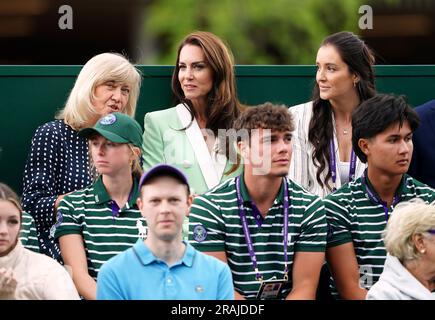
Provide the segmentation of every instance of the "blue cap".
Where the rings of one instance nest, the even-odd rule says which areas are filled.
[[[152,178],[158,176],[168,176],[173,177],[178,180],[183,184],[184,184],[188,187],[189,193],[190,191],[188,180],[184,173],[177,168],[171,165],[165,164],[159,164],[155,166],[146,171],[141,177],[139,184],[139,190],[143,185],[145,183]]]

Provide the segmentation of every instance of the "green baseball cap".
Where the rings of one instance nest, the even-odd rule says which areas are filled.
[[[142,133],[142,129],[138,122],[126,114],[115,112],[116,113],[111,113],[99,119],[93,128],[85,128],[79,131],[79,135],[88,138],[97,133],[104,137],[108,140],[117,143],[131,143],[137,147],[141,148],[143,140]]]

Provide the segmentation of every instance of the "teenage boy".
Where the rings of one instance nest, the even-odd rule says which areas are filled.
[[[326,241],[326,221],[323,202],[320,198],[309,193],[287,178],[292,150],[292,132],[294,128],[291,116],[285,106],[277,106],[268,103],[246,110],[235,123],[237,134],[237,145],[243,161],[243,172],[240,176],[230,179],[195,199],[190,212],[189,235],[192,245],[198,249],[227,262],[232,272],[236,299],[314,299],[324,256]]]
[[[386,252],[382,236],[392,210],[397,203],[415,198],[420,198],[427,203],[435,202],[435,191],[406,174],[411,160],[413,151],[412,134],[419,124],[418,116],[402,97],[380,94],[365,101],[357,108],[352,117],[352,142],[355,153],[367,167],[363,176],[351,182],[325,198],[325,204],[328,224],[327,259],[335,283],[331,283],[332,293],[338,298],[337,290],[342,299],[365,299],[368,290],[379,279],[386,257]]]

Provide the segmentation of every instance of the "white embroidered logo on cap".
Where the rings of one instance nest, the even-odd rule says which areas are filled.
[[[116,123],[116,116],[112,114],[109,114],[107,115],[100,120],[99,123],[103,125],[110,125],[114,123],[115,121]]]

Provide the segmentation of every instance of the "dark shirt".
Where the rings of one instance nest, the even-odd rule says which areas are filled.
[[[420,125],[414,133],[413,138],[414,149],[413,153],[412,162],[408,173],[416,179],[428,185],[433,188],[435,188],[435,116],[435,100],[432,100],[414,109],[419,115],[421,121]]]
[[[36,224],[39,244],[41,252],[61,262],[61,258],[58,242],[49,233],[56,220],[54,206],[57,196],[81,189],[93,183],[89,171],[89,161],[87,140],[79,136],[77,132],[60,120],[55,120],[40,126],[36,131],[32,139],[31,147],[25,167],[23,182],[23,196],[22,201],[23,209],[33,216]]]

